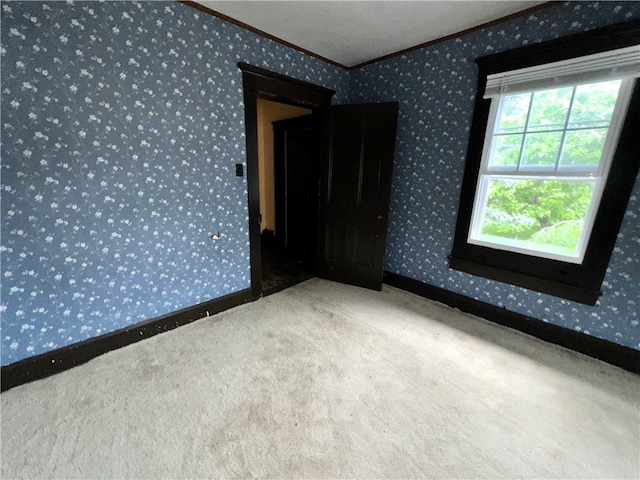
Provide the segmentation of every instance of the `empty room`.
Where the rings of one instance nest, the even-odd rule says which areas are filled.
[[[640,478],[640,2],[442,1],[2,1],[0,21],[0,154],[1,478]]]

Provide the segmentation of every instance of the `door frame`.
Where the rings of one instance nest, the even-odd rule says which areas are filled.
[[[251,283],[251,292],[254,299],[259,298],[262,294],[262,272],[260,226],[259,221],[260,205],[258,159],[257,120],[257,99],[261,98],[311,109],[317,116],[320,108],[329,106],[336,91],[299,80],[241,62],[237,65],[242,70],[245,111],[246,146],[246,158],[250,251]]]

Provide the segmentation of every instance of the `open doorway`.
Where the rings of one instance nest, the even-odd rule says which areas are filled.
[[[335,91],[240,62],[238,66],[242,70],[245,109],[249,229],[252,297],[257,298],[263,295],[261,247],[257,125],[257,99],[265,99],[311,109],[312,131],[316,131],[314,153],[317,159],[319,188],[310,188],[312,192],[319,191],[317,219],[316,268],[318,277],[377,290],[382,289],[384,256],[387,230],[393,160],[399,106],[398,102],[351,105],[330,105]]]
[[[261,279],[261,290],[264,295],[276,292],[309,278],[315,273],[315,254],[317,230],[317,156],[313,154],[312,110],[258,97],[257,102],[257,130],[258,152],[260,253],[262,266]]]
[[[242,72],[245,111],[247,156],[247,173],[251,282],[252,297],[257,298],[264,295],[262,280],[263,263],[262,258],[262,243],[260,228],[260,198],[259,187],[257,103],[259,98],[312,110],[312,119],[317,136],[317,142],[314,155],[319,166],[321,145],[319,133],[325,129],[320,125],[323,117],[320,112],[331,105],[331,99],[336,92],[332,90],[241,62],[238,65]],[[316,255],[316,264],[319,257]]]

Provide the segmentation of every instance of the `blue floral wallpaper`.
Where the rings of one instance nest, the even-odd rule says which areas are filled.
[[[236,64],[241,61],[337,90],[336,102],[348,100],[349,73],[177,2],[23,2],[1,3],[1,276],[1,361],[4,365],[250,287],[250,277],[246,178],[235,177],[235,164],[246,161],[242,75]],[[223,237],[214,243],[208,236],[219,230]]]
[[[400,111],[385,269],[405,276],[495,305],[636,349],[640,349],[640,178],[636,183],[607,273],[603,287],[603,295],[594,308],[449,269],[447,259],[451,250],[476,89],[477,71],[474,61],[477,57],[640,17],[640,2],[569,2],[541,10],[535,13],[359,69],[351,73],[352,102],[400,101]]]
[[[450,252],[476,86],[475,57],[640,16],[640,2],[567,3],[353,71],[345,71],[176,2],[1,2],[0,54],[1,216],[0,267],[1,365],[8,364],[250,287],[246,178],[235,177],[235,164],[246,162],[242,78],[236,62],[241,61],[337,90],[335,103],[399,100],[401,104],[386,263],[387,270],[519,312],[640,350],[640,220],[640,179],[636,184],[604,285],[604,294],[597,307],[589,307],[447,269],[447,257]],[[209,236],[219,230],[223,237],[214,243]]]

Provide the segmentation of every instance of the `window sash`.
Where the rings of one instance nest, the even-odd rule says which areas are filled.
[[[546,174],[560,177],[565,176],[605,176],[608,171],[617,143],[621,126],[624,120],[630,97],[633,89],[634,79],[628,78],[622,81],[615,106],[608,129],[607,136],[599,164],[597,168],[565,167],[558,169],[558,162],[551,168],[544,166],[530,166],[522,169],[504,168],[497,166],[489,166],[489,158],[495,137],[502,136],[504,134],[494,135],[500,109],[500,100],[502,96],[492,98],[483,147],[480,174],[505,175],[516,175],[529,176],[533,174],[539,175]],[[576,130],[569,128],[557,129],[558,132],[566,132]],[[596,83],[596,80],[587,83]]]
[[[471,224],[467,241],[472,244],[508,251],[579,264],[583,261],[587,243],[592,231],[597,211],[607,178],[579,177],[537,176],[484,174],[479,177],[474,204]],[[580,182],[586,178],[592,180],[595,184],[587,212],[585,216],[582,231],[576,249],[576,255],[565,255],[539,249],[529,248],[522,246],[515,245],[507,240],[503,243],[484,240],[481,231],[482,223],[487,205],[489,184],[492,179],[517,180],[530,180]]]
[[[613,156],[616,148],[621,127],[625,118],[634,82],[631,77],[622,81],[608,130],[600,161],[596,169],[557,169],[558,163],[552,168],[530,168],[520,169],[489,167],[489,159],[494,138],[498,136],[493,134],[497,124],[501,95],[492,99],[485,137],[479,174],[467,239],[468,243],[482,246],[577,264],[582,263],[591,234]],[[596,182],[576,251],[576,256],[564,255],[528,248],[485,241],[480,238],[480,230],[488,197],[488,187],[490,179],[523,179],[568,181],[590,179]],[[597,79],[588,83],[597,83]],[[519,158],[517,167],[521,167]],[[569,129],[564,128],[563,134]]]

